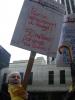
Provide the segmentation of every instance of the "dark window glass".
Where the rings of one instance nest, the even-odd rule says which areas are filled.
[[[70,9],[69,0],[66,0],[67,7],[67,11],[69,15],[71,13]]]
[[[3,78],[3,79],[2,83],[6,83],[7,73],[4,73]]]
[[[61,2],[64,6],[64,0],[61,0]]]
[[[24,74],[23,72],[20,72],[21,80],[23,80]]]
[[[74,0],[71,0],[71,2],[73,13],[75,13],[75,9]]]
[[[33,72],[31,72],[30,75],[28,83],[30,86],[32,84],[33,76]]]
[[[49,79],[48,84],[54,84],[54,71],[49,71]]]
[[[65,84],[65,70],[60,70],[60,84]]]

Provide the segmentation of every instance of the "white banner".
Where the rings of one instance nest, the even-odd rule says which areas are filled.
[[[61,28],[62,23],[64,14],[64,10],[63,6],[59,4],[56,2],[51,1],[41,0],[41,2],[39,2],[36,0],[25,0],[25,1],[22,8],[17,24],[15,29],[14,34],[12,39],[11,44],[18,47],[32,51],[35,51],[42,54],[51,56],[55,56],[56,54],[57,49],[59,41],[60,36]]]
[[[69,15],[65,15],[64,19],[64,23],[62,28],[60,40],[59,44],[59,48],[61,45],[66,45],[70,47],[72,50],[73,61],[74,59],[75,61],[75,14],[71,14]],[[56,65],[60,67],[63,67],[71,65],[70,64],[70,55],[69,57],[68,52],[66,48],[65,48],[62,55],[61,56],[58,52],[57,54],[56,61]]]

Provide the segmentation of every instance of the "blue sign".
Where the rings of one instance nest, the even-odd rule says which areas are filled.
[[[1,46],[0,47],[0,69],[4,68],[9,66],[10,58],[11,55]]]

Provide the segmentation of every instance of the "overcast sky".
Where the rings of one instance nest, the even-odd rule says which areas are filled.
[[[11,55],[11,59],[10,62],[14,61],[15,60],[22,60],[29,59],[30,53],[29,51],[18,48],[14,46],[11,46],[10,43],[14,30],[17,22],[18,17],[20,13],[21,8],[23,4],[24,0],[0,0],[0,45],[4,47]],[[39,56],[45,56],[43,55],[37,54],[36,57]]]

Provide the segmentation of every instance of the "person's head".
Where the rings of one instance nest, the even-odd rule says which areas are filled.
[[[8,84],[14,84],[12,85],[17,84],[21,84],[21,78],[19,72],[13,72],[9,74],[8,77]]]

